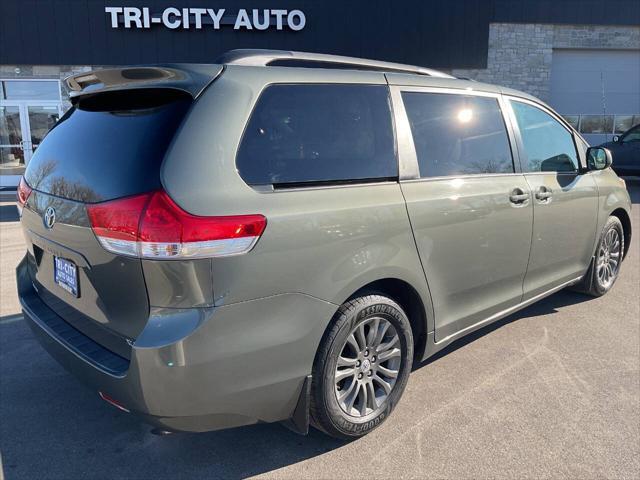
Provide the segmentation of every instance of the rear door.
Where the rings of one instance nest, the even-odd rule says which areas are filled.
[[[507,127],[502,112],[502,102],[499,94],[417,87],[392,87],[402,165],[417,164],[417,171],[411,173],[401,183],[413,229],[415,240],[432,295],[435,312],[436,337],[438,341],[487,319],[493,315],[520,302],[530,246],[533,216],[531,193],[524,177],[515,166]]]
[[[590,172],[580,173],[580,163],[573,132],[550,110],[527,100],[512,98],[508,101],[512,112],[520,154],[524,175],[533,193],[534,224],[530,258],[524,285],[524,300],[531,298],[550,289],[571,281],[584,274],[593,255],[597,223],[598,205],[597,186]]]
[[[25,173],[25,180],[33,190],[23,211],[22,222],[28,247],[29,270],[34,287],[44,302],[68,322],[90,337],[123,356],[127,356],[127,339],[135,339],[146,323],[149,309],[148,297],[140,259],[107,252],[99,243],[91,228],[87,214],[87,205],[150,191],[160,187],[160,168],[166,150],[191,101],[190,96],[170,91],[154,90],[132,91],[99,94],[79,101],[47,135],[35,153]]]

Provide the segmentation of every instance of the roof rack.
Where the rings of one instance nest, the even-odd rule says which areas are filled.
[[[214,63],[221,64],[256,66],[267,66],[275,64],[279,66],[297,66],[323,68],[338,68],[368,70],[426,75],[434,77],[451,78],[455,77],[437,70],[417,66],[381,61],[364,59],[353,57],[325,54],[279,50],[257,49],[235,49],[222,54]]]

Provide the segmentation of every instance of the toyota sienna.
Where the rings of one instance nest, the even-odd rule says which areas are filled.
[[[19,186],[18,201],[28,252],[16,270],[24,317],[52,356],[109,403],[167,431],[204,431],[265,422],[281,422],[304,434],[310,425],[344,440],[362,436],[384,422],[401,398],[412,366],[465,335],[570,285],[596,297],[605,294],[615,283],[631,237],[630,200],[623,181],[612,171],[610,151],[589,147],[579,134],[547,105],[522,92],[453,77],[441,72],[419,67],[336,56],[279,51],[241,50],[227,53],[212,65],[164,65],[104,69],[69,77],[72,106],[38,147]]]

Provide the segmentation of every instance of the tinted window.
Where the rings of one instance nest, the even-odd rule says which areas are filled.
[[[624,143],[625,142],[640,141],[640,125],[639,125],[634,128],[630,130],[624,135],[622,139]]]
[[[160,167],[166,150],[190,103],[190,98],[168,91],[137,91],[103,93],[81,101],[79,105],[72,107],[46,136],[35,152],[25,172],[25,178],[32,188],[62,197],[89,202],[95,202],[152,190],[160,186]]]
[[[237,166],[242,178],[250,185],[312,182],[326,182],[397,177],[397,165],[387,87],[362,85],[272,85],[263,92],[251,117],[238,153]]]
[[[550,115],[538,108],[521,102],[511,101],[520,131],[526,156],[525,169],[530,172],[543,171],[576,171],[578,164],[576,151],[572,135],[566,128]]]
[[[634,125],[633,120],[633,115],[616,115],[615,118],[614,134],[622,134],[628,130]]]
[[[427,177],[495,173],[510,173],[514,172],[511,152],[505,125],[497,99],[493,98],[431,93],[403,92],[402,96],[410,124],[418,159],[421,177]]]

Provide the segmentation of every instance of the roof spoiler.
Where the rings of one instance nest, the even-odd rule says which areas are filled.
[[[441,71],[423,67],[375,60],[371,60],[344,56],[303,52],[279,50],[255,49],[235,49],[225,53],[216,59],[215,63],[222,64],[256,66],[267,66],[274,64],[281,66],[301,66],[321,68],[346,68],[387,72],[417,74],[445,78],[456,78]]]
[[[167,65],[156,65],[129,67],[109,68],[85,72],[73,75],[65,79],[72,101],[81,96],[116,90],[124,90],[146,88],[164,88],[180,90],[187,93],[195,98],[214,80],[219,76],[224,68],[220,65],[180,64],[169,64]]]

